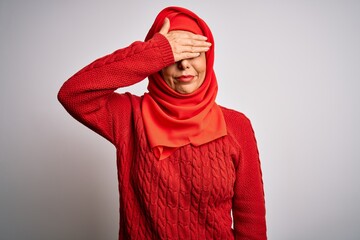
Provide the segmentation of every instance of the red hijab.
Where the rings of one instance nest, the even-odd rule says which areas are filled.
[[[146,37],[146,41],[152,38],[154,34],[159,32],[163,24],[166,17],[170,19],[170,30],[183,30],[206,36],[208,41],[212,43],[212,47],[206,53],[206,76],[202,85],[195,92],[188,94],[182,94],[175,91],[169,87],[159,73],[155,73],[149,76],[148,93],[145,94],[142,103],[142,114],[147,138],[154,153],[160,160],[165,158],[172,154],[177,148],[190,144],[197,146],[204,144],[221,137],[227,134],[225,121],[220,107],[215,103],[218,87],[216,77],[213,69],[214,57],[214,40],[211,31],[205,22],[194,13],[186,9],[178,7],[169,7],[162,10],[156,18]]]

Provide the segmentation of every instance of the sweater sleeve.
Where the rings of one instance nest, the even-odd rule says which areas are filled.
[[[236,170],[236,178],[234,188],[233,206],[232,208],[234,223],[235,240],[263,240],[267,239],[266,232],[265,207],[264,193],[261,168],[258,150],[254,132],[250,120],[241,114],[240,121],[236,121],[239,125],[236,131],[235,135],[240,147],[240,158],[235,166]]]
[[[125,48],[116,51],[110,54],[96,60],[82,69],[65,82],[58,93],[58,99],[67,111],[76,119],[113,143],[121,136],[117,136],[114,129],[114,114],[121,115],[116,117],[117,130],[126,129],[129,124],[131,115],[131,105],[129,95],[114,93],[118,88],[130,86],[142,80],[152,74],[173,63],[174,59],[170,44],[166,38],[157,32],[153,38],[146,42],[142,42],[138,41]]]

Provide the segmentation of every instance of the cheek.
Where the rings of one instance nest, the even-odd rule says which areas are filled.
[[[203,75],[203,78],[206,73],[206,61],[205,63],[203,62],[199,62],[195,67],[199,75]]]
[[[195,63],[194,64],[197,69],[198,72],[201,73],[205,73],[206,71],[206,58],[204,53],[202,53],[202,55],[198,58],[197,58]]]
[[[173,75],[174,71],[174,65],[169,65],[171,66],[166,67],[161,70],[161,73],[164,78],[168,78]]]
[[[171,88],[175,87],[174,86],[174,84],[173,75],[175,70],[174,70],[174,66],[172,65],[169,66],[164,68],[160,71],[160,73],[165,83]]]

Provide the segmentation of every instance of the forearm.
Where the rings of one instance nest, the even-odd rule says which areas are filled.
[[[112,94],[116,89],[134,84],[142,80],[151,74],[174,62],[170,46],[165,38],[161,34],[156,34],[153,39],[146,42],[136,42],[125,48],[118,50],[113,53],[98,59],[82,69],[65,82],[58,93],[58,99],[68,111],[91,111],[102,101]]]

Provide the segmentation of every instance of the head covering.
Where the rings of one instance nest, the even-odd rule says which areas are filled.
[[[190,31],[191,32],[195,34],[204,35],[200,27],[197,23],[193,18],[191,18],[185,14],[179,13],[172,13],[174,14],[170,14],[167,16],[170,20],[171,18],[171,22],[169,31],[176,30]]]
[[[176,7],[169,7],[162,10],[156,18],[146,37],[146,41],[152,38],[154,34],[159,32],[163,24],[166,17],[170,19],[170,30],[183,30],[206,36],[208,41],[212,43],[212,47],[206,53],[206,75],[203,84],[191,94],[181,94],[170,88],[158,72],[149,76],[148,93],[145,94],[142,102],[142,114],[147,138],[152,149],[156,157],[163,159],[172,154],[177,148],[190,144],[197,146],[210,142],[227,134],[225,121],[220,107],[215,103],[218,87],[216,77],[213,69],[214,57],[214,40],[211,31],[205,22],[194,13],[184,8]]]

